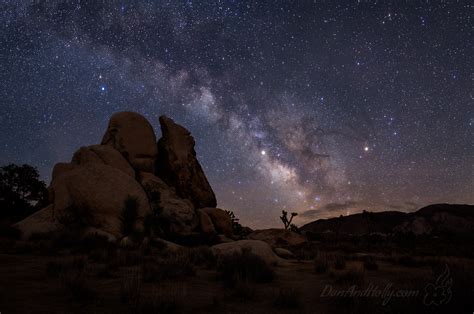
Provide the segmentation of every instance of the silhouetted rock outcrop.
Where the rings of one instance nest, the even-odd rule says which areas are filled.
[[[201,225],[206,225],[206,230],[203,230],[207,233],[216,234],[222,234],[228,237],[232,236],[233,228],[232,220],[228,214],[224,210],[217,208],[204,208],[198,210],[199,216],[200,214]]]
[[[260,257],[269,264],[275,264],[283,260],[277,256],[266,242],[257,240],[240,240],[228,243],[222,243],[211,247],[213,253],[217,256],[231,256],[235,253],[239,254],[246,250]]]
[[[91,145],[93,146],[82,147],[74,154],[72,159],[72,163],[77,165],[98,164],[103,164],[108,165],[122,171],[129,176],[134,177],[135,175],[135,171],[123,156],[115,149],[109,146],[105,145]]]
[[[248,237],[249,239],[260,240],[265,242],[269,244],[272,248],[278,247],[282,247],[297,246],[307,242],[307,238],[290,230],[273,228],[274,229],[265,229],[253,231]]]
[[[216,207],[216,200],[215,195],[196,157],[196,153],[194,149],[195,142],[189,131],[183,127],[177,124],[171,119],[163,115],[159,119],[163,136],[158,140],[158,154],[156,170],[158,176],[164,180],[168,185],[173,186],[180,197],[188,199],[192,202],[195,208]]]
[[[190,234],[198,225],[199,221],[197,214],[192,204],[189,200],[180,198],[176,194],[175,189],[169,186],[162,180],[153,174],[147,173],[141,173],[139,180],[141,184],[144,188],[149,198],[150,204],[155,212],[159,212],[159,215],[163,221],[162,226],[163,232],[173,236],[181,236]]]
[[[59,163],[54,166],[49,192],[50,205],[17,224],[25,237],[35,232],[49,232],[80,223],[86,233],[96,233],[118,239],[128,235],[123,232],[123,223],[130,223],[134,232],[144,232],[146,218],[156,224],[156,232],[165,238],[208,239],[220,239],[219,235],[232,236],[232,221],[225,211],[216,208],[216,198],[196,157],[194,139],[186,129],[164,116],[160,118],[163,137],[157,142],[152,126],[143,116],[133,112],[122,112],[114,114],[111,118],[101,144],[83,147],[76,151],[70,163]],[[136,200],[136,212],[133,222],[123,222],[123,212],[126,200]],[[127,237],[121,242],[126,243],[130,242],[131,237]]]
[[[110,120],[107,130],[102,140],[101,144],[111,146],[121,153],[130,163],[133,168],[137,171],[144,171],[153,173],[157,152],[156,141],[156,137],[152,127],[148,121],[144,117],[137,113],[133,112],[120,112],[113,115]]]
[[[362,235],[374,233],[381,234],[406,233],[418,235],[426,234],[439,235],[444,234],[459,235],[472,234],[474,231],[474,205],[435,204],[419,209],[417,212],[407,213],[392,211],[382,212],[365,212],[352,215],[335,218],[317,220],[301,227],[300,230],[305,233],[314,233],[318,234],[327,233],[331,233],[355,235]]]

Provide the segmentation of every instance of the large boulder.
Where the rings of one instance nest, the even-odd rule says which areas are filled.
[[[72,163],[76,165],[84,165],[96,163],[108,165],[120,170],[132,177],[136,176],[135,175],[135,171],[123,156],[123,155],[111,146],[103,145],[91,145],[93,146],[82,147],[77,151],[73,154]]]
[[[271,229],[267,229],[257,230],[251,233],[248,238],[256,240],[260,240],[265,242],[269,244],[272,248],[279,247],[286,247],[297,246],[307,242],[307,238],[290,230],[282,229],[278,229],[275,228]]]
[[[157,175],[165,181],[169,185],[174,187],[179,196],[190,200],[195,208],[216,207],[216,200],[215,195],[196,157],[196,153],[194,148],[195,142],[189,131],[183,127],[177,124],[171,119],[162,115],[159,119],[163,136],[158,140],[158,155],[156,167]]]
[[[140,182],[147,194],[151,205],[154,211],[158,211],[164,232],[172,236],[181,236],[191,234],[193,230],[198,226],[199,220],[192,204],[189,200],[180,198],[176,194],[175,189],[169,186],[161,179],[150,173],[142,172],[139,177]]]
[[[218,244],[211,247],[212,252],[217,256],[230,256],[236,253],[241,253],[245,250],[250,250],[254,254],[260,257],[269,264],[276,264],[282,260],[274,253],[269,245],[265,242],[257,240],[240,240],[238,241]]]
[[[120,152],[130,163],[135,170],[139,171],[154,172],[154,167],[157,154],[156,138],[152,127],[146,119],[138,113],[132,112],[120,112],[113,115],[110,120],[107,130],[102,140],[101,144],[111,146]]]
[[[54,203],[52,209],[54,222],[58,222],[65,225],[79,221],[89,227],[93,227],[109,233],[117,237],[121,237],[121,215],[126,199],[130,197],[136,198],[138,204],[137,217],[134,223],[135,230],[139,231],[143,230],[143,219],[150,211],[148,200],[144,190],[136,180],[122,171],[108,165],[91,163],[82,166],[78,166],[58,176],[53,180],[49,189]]]
[[[231,237],[233,232],[233,226],[232,221],[230,217],[224,210],[217,208],[203,208],[198,210],[200,221],[202,231],[207,234],[211,233],[215,233],[222,234],[228,237]]]
[[[61,230],[64,226],[54,219],[53,206],[54,205],[50,205],[38,211],[19,222],[14,225],[21,231],[23,238],[28,239],[32,234],[41,233],[47,233]]]
[[[70,171],[76,168],[78,166],[72,163],[68,163],[60,162],[61,163],[56,163],[53,168],[52,175],[52,180],[54,180],[61,175]]]

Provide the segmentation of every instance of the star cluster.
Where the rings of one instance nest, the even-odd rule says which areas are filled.
[[[112,113],[126,110],[139,112],[149,119],[159,137],[158,117],[164,113],[188,128],[196,139],[198,157],[216,193],[219,207],[233,210],[243,223],[255,227],[276,226],[281,209],[299,211],[298,222],[368,210],[412,210],[427,204],[439,202],[474,203],[474,173],[472,59],[472,5],[467,1],[128,1],[7,1],[0,2],[1,42],[0,101],[1,163],[29,163],[38,167],[44,179],[49,180],[52,167],[56,162],[69,160],[77,147],[99,143]]]

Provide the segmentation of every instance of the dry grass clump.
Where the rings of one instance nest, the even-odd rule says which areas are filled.
[[[334,269],[338,270],[342,270],[345,269],[346,265],[346,256],[341,253],[334,255]]]
[[[190,257],[190,255],[184,252],[179,252],[164,258],[152,259],[144,262],[142,266],[143,281],[148,282],[159,282],[165,280],[181,278],[187,276],[193,276],[195,273],[193,261]]]
[[[279,308],[286,309],[297,309],[301,307],[300,292],[299,290],[293,287],[289,287],[291,288],[280,288],[276,297],[274,301],[274,305]]]
[[[364,263],[363,261],[364,268],[365,270],[372,271],[378,270],[378,265],[374,257],[369,255],[364,258]]]
[[[88,262],[87,257],[80,255],[71,258],[59,259],[54,260],[50,261],[46,264],[46,275],[53,277],[59,277],[62,273],[69,272],[85,272]]]
[[[328,257],[326,253],[318,252],[314,260],[314,268],[315,272],[319,274],[323,274],[327,272],[329,269],[329,264]]]
[[[181,305],[187,294],[186,287],[183,283],[179,282],[174,282],[164,285],[157,285],[153,286],[152,292],[150,298],[144,299],[140,307],[140,313],[175,313],[180,312]]]
[[[227,286],[233,287],[237,283],[241,281],[259,282],[261,283],[273,281],[275,274],[273,268],[269,265],[260,257],[245,249],[244,251],[227,256],[222,257],[218,262],[218,270],[222,279]]]
[[[120,289],[120,301],[125,304],[127,304],[136,312],[140,304],[141,291],[142,287],[141,281],[140,270],[137,266],[135,268],[127,270],[124,274]]]
[[[331,275],[335,278],[337,283],[360,286],[361,285],[365,282],[365,273],[363,268],[358,266],[359,265],[353,265],[342,271],[332,272]]]

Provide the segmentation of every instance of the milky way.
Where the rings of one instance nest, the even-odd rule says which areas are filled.
[[[158,116],[166,114],[188,128],[196,139],[198,156],[217,195],[219,207],[233,210],[243,223],[255,227],[278,226],[278,213],[283,209],[298,211],[298,224],[319,218],[370,210],[412,210],[427,204],[441,202],[474,203],[473,86],[472,6],[469,2],[439,1],[208,1],[19,1],[5,0],[0,2],[1,36],[0,163],[27,163],[37,166],[44,180],[49,181],[52,167],[56,162],[69,160],[77,147],[99,143],[112,113],[125,110],[139,112],[149,119],[159,136]]]

